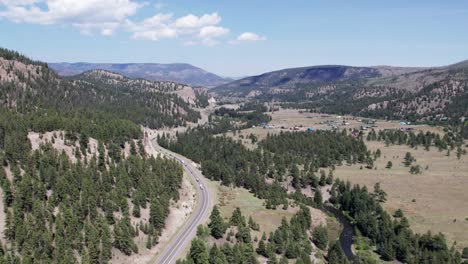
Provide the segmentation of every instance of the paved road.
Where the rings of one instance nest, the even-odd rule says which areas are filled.
[[[184,225],[172,239],[171,241],[161,253],[157,259],[156,264],[170,264],[175,263],[177,259],[181,257],[182,252],[195,236],[197,227],[200,224],[208,217],[210,206],[210,195],[204,178],[199,170],[193,165],[192,161],[182,156],[154,144],[155,149],[160,152],[179,161],[189,176],[193,178],[195,183],[197,184],[196,188],[198,193],[198,206]]]

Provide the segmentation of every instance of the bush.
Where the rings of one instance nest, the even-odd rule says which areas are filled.
[[[464,247],[462,251],[462,257],[466,259],[468,259],[468,247]]]

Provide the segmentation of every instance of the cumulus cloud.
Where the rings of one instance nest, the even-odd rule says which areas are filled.
[[[196,16],[192,14],[177,18],[174,18],[172,14],[162,14],[162,13],[138,22],[134,22],[128,21],[126,26],[127,30],[133,34],[133,38],[151,40],[155,41],[167,38],[180,38],[184,40],[185,45],[192,45],[201,44],[211,46],[219,43],[218,38],[223,36],[229,33],[229,29],[223,27],[218,25],[221,21],[221,17],[217,13],[207,14],[200,16]]]
[[[184,45],[204,45],[211,46],[220,43],[226,35],[230,33],[229,29],[220,25],[222,18],[217,12],[205,14],[198,16],[193,14],[177,17],[170,13],[159,13],[136,21],[133,16],[144,6],[149,4],[140,0],[0,0],[0,18],[4,18],[17,23],[27,23],[45,25],[68,25],[76,28],[83,34],[100,34],[104,36],[110,36],[119,31],[126,31],[135,39],[158,41],[164,39],[180,39]],[[244,32],[236,40],[237,42],[256,41],[266,39],[251,32]],[[161,1],[153,6],[157,9],[161,9],[164,5]]]
[[[0,4],[4,7],[0,12],[0,16],[18,23],[26,23],[47,25],[54,24],[70,24],[80,29],[84,33],[100,32],[105,35],[112,34],[117,27],[130,16],[134,15],[144,4],[129,0],[35,0],[0,0]]]
[[[242,42],[254,42],[259,41],[266,40],[266,37],[257,35],[257,34],[250,32],[244,32],[237,37],[237,41]]]

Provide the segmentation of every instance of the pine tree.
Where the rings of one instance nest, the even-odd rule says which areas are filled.
[[[190,260],[195,264],[209,264],[209,254],[206,245],[203,241],[198,238],[194,238],[196,239],[193,239],[191,245],[189,255]]]
[[[329,249],[328,251],[327,258],[329,264],[349,264],[349,262],[343,252],[338,242],[335,242]]]
[[[217,239],[222,238],[226,230],[226,225],[223,220],[217,206],[214,206],[212,212],[210,216],[210,222],[208,226],[211,230],[211,235],[215,238]]]
[[[263,256],[268,257],[266,247],[264,240],[260,240],[258,244],[258,246],[256,250],[257,254],[259,254]]]
[[[388,161],[386,167],[387,169],[391,169],[393,165],[392,161]]]
[[[323,200],[322,196],[321,191],[320,189],[316,189],[314,193],[314,201],[315,205],[317,208],[321,208],[323,204]]]
[[[328,233],[326,228],[320,225],[315,228],[313,232],[313,241],[315,245],[319,248],[323,250],[325,250],[328,244]]]
[[[239,226],[237,227],[245,226],[245,219],[241,212],[240,208],[236,208],[233,213],[230,220],[230,224],[234,226]]]
[[[159,233],[162,228],[164,228],[165,224],[165,218],[164,209],[161,203],[160,204],[160,199],[153,199],[151,203],[150,210],[150,214],[149,221],[152,227]]]
[[[212,264],[228,264],[226,257],[219,249],[215,243],[210,250],[209,255],[209,263]]]
[[[249,227],[253,230],[257,231],[259,230],[259,226],[258,223],[255,222],[251,216],[249,216],[249,220],[248,221]]]

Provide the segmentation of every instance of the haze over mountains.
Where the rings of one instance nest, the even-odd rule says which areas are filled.
[[[49,63],[49,66],[62,76],[66,76],[77,75],[87,71],[100,69],[118,73],[130,78],[140,78],[157,81],[169,81],[187,84],[193,86],[213,87],[232,81],[232,79],[224,78],[189,64],[181,63],[164,64],[154,63],[127,63],[123,64],[103,63]]]
[[[367,78],[372,78],[385,77],[420,71],[426,68],[410,67],[376,66],[366,67],[359,67],[340,65],[320,65],[314,66],[284,69],[265,73],[260,75],[248,77],[218,86],[216,91],[224,91],[241,92],[242,95],[248,95],[241,91],[251,92],[253,89],[257,90],[266,90],[278,88],[285,89],[293,88],[301,84],[325,82],[332,82],[342,80],[355,80]]]

